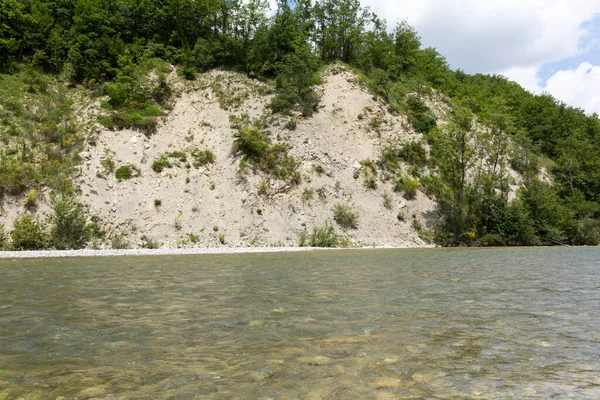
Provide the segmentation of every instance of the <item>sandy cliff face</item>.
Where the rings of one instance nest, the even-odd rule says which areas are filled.
[[[294,130],[285,127],[289,117],[274,117],[269,129],[272,139],[288,145],[290,154],[300,161],[301,183],[292,187],[253,170],[243,177],[239,172],[240,157],[231,153],[235,131],[231,126],[230,116],[269,116],[270,87],[232,72],[215,71],[202,75],[192,85],[179,83],[180,89],[172,110],[159,124],[158,132],[149,138],[136,131],[107,131],[89,119],[98,131],[96,142],[82,153],[81,171],[75,182],[81,189],[80,198],[89,208],[90,213],[100,217],[110,236],[122,234],[134,248],[139,246],[143,236],[156,240],[164,247],[185,247],[297,245],[299,233],[331,221],[340,235],[357,245],[421,246],[425,244],[410,225],[413,214],[423,222],[434,219],[435,202],[419,192],[415,200],[408,201],[393,191],[394,180],[384,181],[380,172],[375,190],[365,187],[360,161],[377,160],[385,143],[394,138],[409,139],[415,135],[404,117],[389,115],[385,106],[359,85],[354,74],[339,66],[330,68],[318,90],[321,94],[320,108],[312,117],[298,120]],[[336,203],[348,204],[359,215],[358,228],[344,230],[333,222],[333,208]],[[119,181],[107,166],[112,161],[115,167],[130,164],[139,169],[139,176]],[[216,158],[214,163],[195,168],[190,155],[195,149],[210,149]],[[162,154],[183,151],[187,161],[169,157],[172,166],[156,173],[151,166]],[[407,217],[403,223],[396,218],[400,210]],[[389,197],[388,207],[384,206],[384,194]]]

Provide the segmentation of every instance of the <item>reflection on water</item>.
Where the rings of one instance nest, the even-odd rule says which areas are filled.
[[[189,256],[137,258],[0,260],[0,399],[93,398],[319,399],[478,398],[546,398],[551,397],[600,398],[600,248],[580,249],[408,250],[347,251],[218,256]]]

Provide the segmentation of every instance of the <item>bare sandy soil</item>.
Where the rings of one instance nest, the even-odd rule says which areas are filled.
[[[320,109],[312,117],[298,120],[295,130],[286,129],[287,117],[276,117],[270,128],[272,140],[288,144],[291,155],[300,160],[301,184],[290,187],[261,173],[251,171],[246,177],[239,174],[240,158],[232,153],[233,136],[237,130],[231,128],[230,117],[246,114],[253,118],[269,114],[270,89],[266,84],[250,80],[242,74],[216,70],[202,75],[192,84],[176,82],[179,92],[172,109],[159,123],[158,132],[150,137],[134,130],[109,131],[97,124],[92,116],[99,111],[97,103],[82,112],[82,121],[98,131],[97,140],[82,153],[81,171],[74,183],[80,187],[80,200],[88,206],[90,214],[99,216],[110,236],[121,235],[134,248],[140,247],[144,235],[166,248],[187,248],[297,246],[299,234],[330,221],[351,246],[426,247],[410,224],[413,216],[429,227],[435,220],[435,202],[419,191],[415,200],[407,200],[393,190],[394,180],[385,181],[380,171],[375,190],[365,187],[364,174],[360,173],[361,161],[379,159],[384,145],[391,139],[409,139],[417,136],[404,117],[391,115],[384,105],[358,84],[355,74],[338,65],[328,69],[318,90],[321,95]],[[358,228],[344,230],[333,222],[333,208],[336,203],[348,204],[359,215]],[[128,163],[140,169],[140,176],[118,182],[114,174],[106,171],[106,160],[112,160],[117,168]],[[162,155],[175,151],[186,152],[187,162],[171,158],[172,167],[156,173],[151,164]],[[214,164],[198,168],[192,167],[191,152],[195,149],[210,149],[216,157]],[[8,199],[4,205],[3,222],[8,229],[22,208],[21,201]],[[259,194],[259,187],[268,182],[266,193]],[[400,211],[407,217],[403,223],[396,218]],[[38,215],[47,212],[47,206],[41,205]],[[384,207],[384,195],[392,200]],[[109,240],[98,247],[110,248]]]

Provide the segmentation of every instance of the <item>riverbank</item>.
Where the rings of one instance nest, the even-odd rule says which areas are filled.
[[[112,250],[114,249],[98,250],[85,249],[77,250],[61,250],[19,251],[0,251],[0,259],[54,258],[87,257],[135,256],[152,256],[175,255],[205,255],[228,254],[264,253],[287,252],[302,252],[320,250],[342,250],[346,248],[325,248],[303,247],[220,247],[218,248],[186,248],[134,249]],[[352,249],[389,249],[412,248],[427,248],[433,246],[414,246],[410,247],[380,246],[373,246],[369,247],[351,248]]]

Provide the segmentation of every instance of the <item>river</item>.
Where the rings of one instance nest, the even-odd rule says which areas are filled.
[[[0,399],[112,398],[135,399],[392,399],[415,398],[600,398],[600,248],[426,249],[420,250],[351,250],[264,254],[10,260],[0,260]]]

